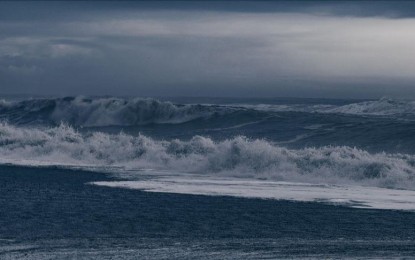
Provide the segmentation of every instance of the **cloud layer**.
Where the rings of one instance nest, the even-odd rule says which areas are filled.
[[[415,69],[415,33],[415,19],[411,17],[367,16],[340,15],[322,8],[312,12],[292,8],[288,11],[236,11],[176,8],[134,8],[70,9],[66,12],[63,4],[55,3],[49,7],[35,8],[31,11],[28,16],[5,17],[0,24],[0,93],[31,93],[71,95],[81,94],[94,95],[183,96],[255,96],[362,97],[378,97],[383,96],[414,97]],[[11,12],[24,5],[0,4]],[[54,22],[48,19],[47,8],[55,10],[51,15],[55,18]]]

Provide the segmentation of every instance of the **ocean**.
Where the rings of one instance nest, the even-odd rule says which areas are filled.
[[[15,98],[5,97],[0,103],[0,259],[53,259],[57,258],[124,259],[186,259],[331,258],[398,258],[415,258],[415,101],[390,99],[362,100],[280,98],[129,98],[111,97]]]

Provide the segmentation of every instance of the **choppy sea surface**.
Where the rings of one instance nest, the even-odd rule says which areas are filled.
[[[280,98],[266,99],[186,98],[163,99],[99,97],[33,98],[5,98],[0,100],[0,258],[57,258],[209,258],[214,259],[239,258],[392,258],[415,257],[415,101],[382,99],[376,100],[348,100]]]

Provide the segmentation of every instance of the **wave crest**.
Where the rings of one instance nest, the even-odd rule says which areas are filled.
[[[320,148],[290,149],[278,146],[265,140],[256,139],[252,140],[241,136],[218,142],[204,136],[195,136],[188,141],[174,140],[169,141],[157,140],[141,135],[135,136],[120,134],[115,135],[98,132],[82,134],[70,127],[65,125],[44,130],[11,126],[3,123],[0,127],[0,156],[4,162],[12,160],[24,164],[20,158],[56,165],[78,165],[111,166],[130,168],[149,168],[172,171],[179,171],[232,176],[318,183],[350,183],[383,187],[415,189],[415,157],[411,155],[382,153],[372,154],[360,149],[344,146],[324,147]]]

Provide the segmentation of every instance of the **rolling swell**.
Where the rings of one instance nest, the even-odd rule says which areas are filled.
[[[17,125],[36,125],[57,126],[61,123],[77,126],[90,127],[117,126],[136,126],[152,124],[179,124],[188,122],[198,119],[209,119],[226,115],[226,121],[232,120],[237,124],[246,124],[245,118],[254,121],[261,120],[265,117],[271,117],[280,112],[293,112],[327,114],[340,114],[358,116],[389,116],[401,118],[415,118],[415,102],[386,99],[358,102],[347,104],[326,104],[322,99],[321,103],[310,102],[283,104],[235,104],[215,105],[193,104],[174,104],[170,102],[147,98],[124,99],[118,98],[100,98],[66,97],[68,98],[44,99],[32,99],[15,102],[0,101],[0,120]]]
[[[212,174],[222,176],[246,177],[277,180],[322,183],[356,184],[382,187],[415,189],[415,156],[403,154],[372,153],[359,149],[346,146],[328,146],[317,148],[289,149],[277,145],[263,139],[251,139],[239,136],[221,141],[215,141],[207,137],[195,136],[188,141],[178,140],[165,141],[157,140],[141,135],[135,136],[124,134],[108,134],[99,132],[85,133],[79,133],[71,127],[64,125],[43,130],[18,127],[2,123],[0,127],[0,157],[3,163],[14,163],[28,165],[32,165],[36,162],[53,165],[84,165],[134,168],[136,169],[149,168],[172,171],[194,172],[202,174]]]
[[[415,116],[415,101],[410,101],[396,100],[383,98],[375,101],[369,101],[354,103],[347,105],[342,106],[335,108],[329,109],[328,112],[334,113],[338,113],[360,115],[368,115],[389,116],[393,116],[400,115],[404,116],[407,115],[411,116]]]
[[[296,112],[313,113],[336,114],[343,114],[361,116],[392,116],[415,117],[415,101],[397,100],[382,98],[383,99],[350,103],[345,105],[325,104],[323,100],[321,104],[309,103],[300,103],[302,102],[291,104],[256,104],[254,105],[250,104],[246,105],[242,104],[239,106],[246,108],[262,111],[275,112]]]

